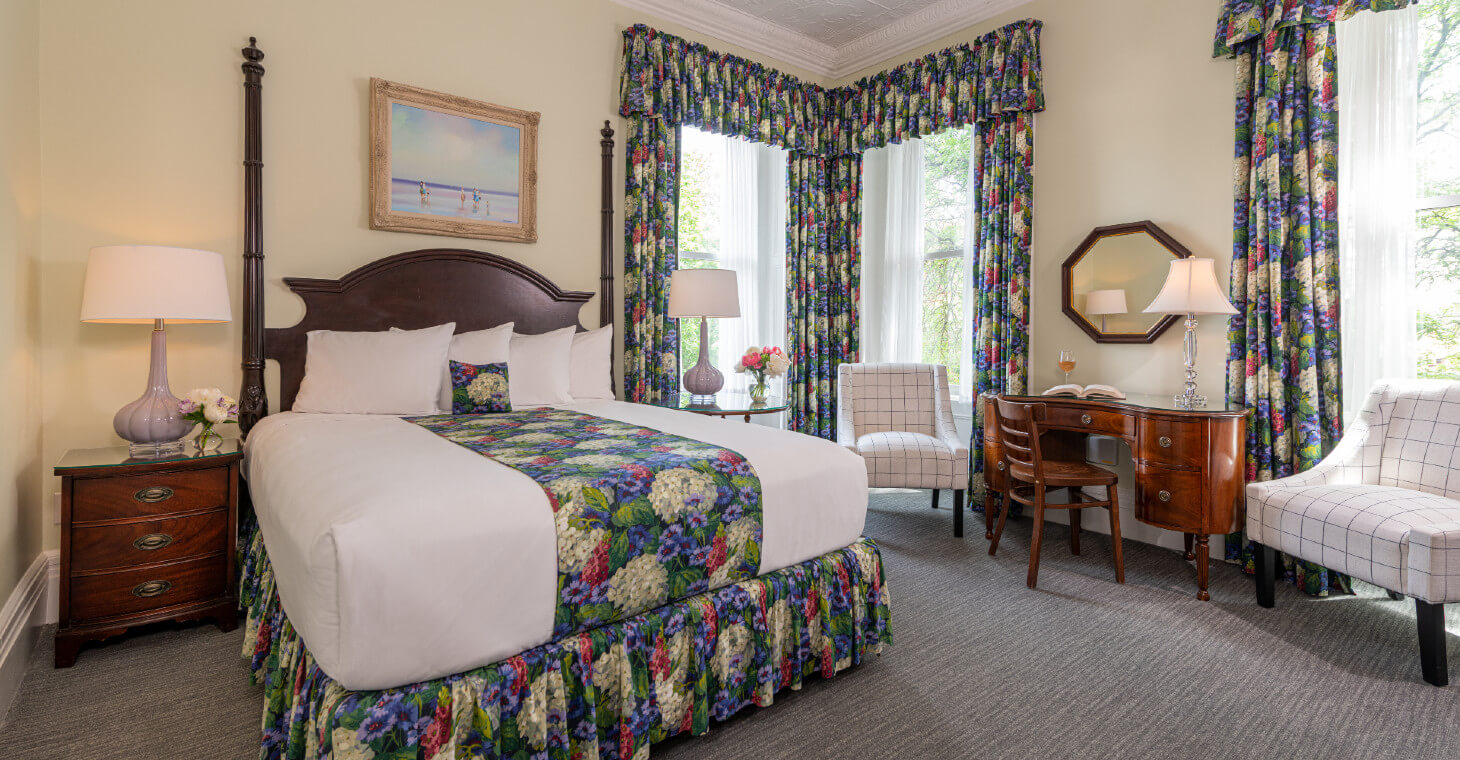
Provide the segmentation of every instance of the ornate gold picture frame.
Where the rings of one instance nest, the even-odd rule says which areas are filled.
[[[371,78],[370,228],[383,230],[521,242],[536,242],[536,161],[539,114]]]

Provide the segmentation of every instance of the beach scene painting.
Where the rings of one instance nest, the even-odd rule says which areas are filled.
[[[372,83],[372,228],[517,241],[535,241],[535,166],[537,113],[517,110],[374,79]]]

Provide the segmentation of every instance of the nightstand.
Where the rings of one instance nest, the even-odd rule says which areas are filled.
[[[154,622],[212,619],[222,631],[231,631],[238,625],[235,568],[239,464],[243,455],[236,440],[227,440],[217,450],[201,453],[190,451],[162,459],[131,459],[126,447],[68,451],[54,471],[62,480],[59,628],[55,638],[55,668],[71,667],[83,643],[118,635],[135,626]]]
[[[781,397],[773,396],[764,401],[754,401],[747,392],[721,392],[715,395],[714,403],[705,404],[695,402],[689,393],[670,394],[659,402],[647,402],[651,405],[691,412],[707,416],[717,416],[722,418],[743,417],[745,422],[750,422],[753,415],[774,414],[786,411],[788,407],[787,401]]]

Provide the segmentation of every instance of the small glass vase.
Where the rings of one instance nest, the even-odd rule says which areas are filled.
[[[196,453],[206,453],[215,450],[222,444],[223,440],[222,436],[214,430],[214,424],[204,423],[200,432],[193,442],[193,447]]]
[[[770,390],[768,382],[761,378],[749,387],[749,394],[753,402],[758,404],[762,404],[766,402],[770,394]]]

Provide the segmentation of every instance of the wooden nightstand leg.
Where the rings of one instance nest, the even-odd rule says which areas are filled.
[[[71,667],[76,662],[79,650],[84,642],[84,638],[76,636],[61,634],[57,634],[54,639],[54,667],[58,669]]]
[[[1186,561],[1190,561],[1194,559],[1193,547],[1194,541],[1194,534],[1190,533],[1184,533],[1184,552],[1183,556]]]

